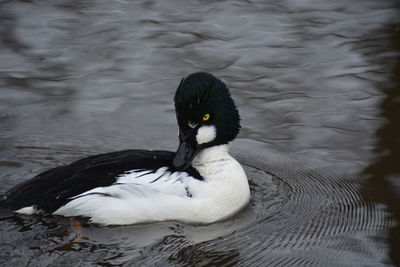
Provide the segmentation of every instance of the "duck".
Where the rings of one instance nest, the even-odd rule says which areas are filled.
[[[132,149],[94,155],[43,172],[13,187],[0,197],[0,207],[8,209],[18,214],[48,214],[69,217],[86,217],[90,223],[104,225],[125,225],[163,221],[175,221],[194,224],[208,224],[226,219],[237,213],[249,203],[250,191],[247,177],[241,164],[229,154],[229,143],[235,139],[241,129],[239,112],[225,83],[213,75],[205,72],[196,72],[182,78],[176,90],[174,101],[175,110],[179,132],[179,144],[176,151]]]

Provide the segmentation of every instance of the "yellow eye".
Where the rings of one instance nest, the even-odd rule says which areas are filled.
[[[209,115],[208,113],[204,115],[202,119],[204,120],[202,121],[208,121],[210,118],[210,113]]]

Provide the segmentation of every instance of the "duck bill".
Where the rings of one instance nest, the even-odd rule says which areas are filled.
[[[180,142],[178,149],[175,156],[173,160],[173,166],[178,170],[184,170],[188,168],[196,155],[197,155],[199,149],[188,142]]]

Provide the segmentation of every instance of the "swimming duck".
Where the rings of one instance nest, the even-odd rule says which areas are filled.
[[[11,209],[20,214],[49,213],[55,215],[88,217],[90,222],[105,225],[121,225],[159,221],[179,221],[189,223],[210,223],[224,219],[236,213],[248,203],[250,196],[248,181],[242,166],[228,153],[228,143],[236,137],[240,129],[240,119],[238,111],[225,84],[219,79],[209,73],[194,73],[181,80],[174,97],[176,115],[179,128],[179,146],[176,152],[141,150],[125,150],[91,156],[44,172],[14,187],[1,197],[0,206]]]

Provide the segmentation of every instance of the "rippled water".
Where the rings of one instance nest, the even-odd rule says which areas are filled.
[[[150,148],[175,150],[177,145],[176,126],[172,98],[181,77],[195,71],[212,72],[228,84],[240,110],[243,128],[239,137],[232,146],[231,152],[244,166],[251,184],[252,200],[247,208],[229,220],[209,225],[188,225],[176,222],[167,222],[119,227],[79,226],[69,218],[18,216],[0,219],[0,265],[9,266],[133,266],[159,266],[238,265],[245,266],[330,265],[353,266],[400,265],[400,138],[400,67],[399,63],[400,43],[399,3],[395,0],[319,1],[310,0],[294,1],[122,1],[1,1],[0,8],[0,176],[2,185],[0,193],[44,170],[92,154],[130,148]]]

